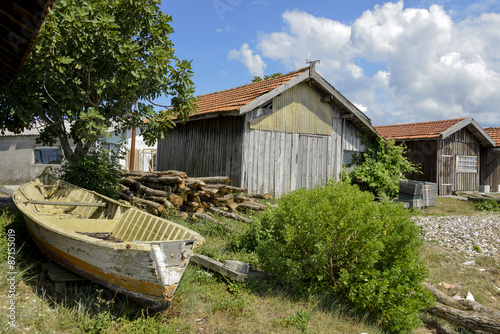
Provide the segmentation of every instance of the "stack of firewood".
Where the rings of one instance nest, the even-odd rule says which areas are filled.
[[[140,172],[130,171],[125,172],[121,180],[121,198],[135,205],[145,208],[154,213],[159,215],[167,209],[174,209],[179,211],[179,215],[186,219],[190,217],[212,220],[214,214],[245,222],[249,222],[248,218],[238,214],[239,212],[264,210],[268,206],[258,203],[259,199],[270,200],[271,194],[248,194],[247,189],[231,186],[229,177],[222,176],[218,177],[200,177],[192,178],[187,176],[185,172],[174,171],[152,172]]]

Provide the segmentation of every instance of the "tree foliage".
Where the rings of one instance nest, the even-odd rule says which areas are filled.
[[[123,158],[124,154],[122,149],[116,152],[103,147],[104,143],[101,139],[98,145],[92,147],[88,153],[80,160],[76,161],[69,160],[64,162],[61,167],[55,170],[54,174],[58,176],[62,179],[70,183],[115,199],[118,199],[121,191],[120,186],[120,180],[122,176],[118,162],[118,159]]]
[[[265,75],[263,79],[259,76],[254,76],[252,79],[252,83],[256,82],[260,82],[261,81],[266,80],[277,77],[282,75],[282,73],[278,72],[270,75]]]
[[[66,159],[81,159],[112,124],[119,130],[139,127],[148,144],[164,137],[167,129],[173,126],[172,118],[185,119],[196,110],[190,61],[180,60],[174,55],[174,46],[168,35],[174,32],[170,25],[172,17],[161,12],[159,0],[58,0],[47,17],[37,39],[33,50],[13,86],[0,89],[0,130],[20,131],[38,126],[42,129],[39,141],[47,145],[54,145],[58,138]],[[158,115],[154,111],[151,103],[139,103],[137,111],[133,113],[133,105],[138,101],[151,101],[164,94],[171,97],[172,108]],[[71,148],[71,141],[75,143],[76,149]],[[144,118],[151,121],[147,124],[143,123]]]
[[[405,332],[419,325],[418,311],[432,304],[432,298],[422,285],[428,271],[420,258],[420,248],[419,229],[410,219],[409,213],[399,204],[387,202],[381,203],[375,202],[372,193],[360,191],[357,186],[342,182],[309,190],[301,189],[282,197],[276,207],[266,211],[253,224],[259,259],[264,269],[272,273],[278,280],[303,292],[327,292],[339,294],[373,315],[389,330],[398,333]]]
[[[363,153],[359,159],[362,163],[356,166],[349,177],[355,183],[362,183],[370,191],[377,196],[384,198],[394,198],[399,193],[399,184],[401,179],[405,179],[405,173],[420,171],[417,166],[408,161],[405,155],[407,151],[405,144],[396,145],[393,139],[389,139],[386,141],[378,138],[375,142],[368,146],[367,152]]]

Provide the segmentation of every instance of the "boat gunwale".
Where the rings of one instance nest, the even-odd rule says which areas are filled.
[[[88,242],[112,249],[119,249],[123,247],[131,247],[137,250],[148,251],[152,251],[152,245],[158,245],[163,244],[184,242],[186,243],[195,242],[205,239],[199,233],[172,221],[164,218],[155,216],[147,212],[144,212],[133,206],[118,201],[93,191],[79,187],[62,180],[54,178],[51,174],[47,174],[51,177],[57,180],[67,187],[81,190],[93,194],[106,202],[110,202],[120,207],[128,209],[121,214],[123,215],[130,210],[137,211],[140,213],[157,218],[177,228],[188,230],[195,239],[165,240],[139,241],[107,240],[97,238],[66,229],[63,227],[58,228],[58,225],[50,221],[52,218],[57,219],[64,219],[62,215],[38,215],[37,213],[27,210],[25,203],[20,201],[20,195],[29,201],[30,199],[22,190],[29,186],[33,182],[37,179],[41,180],[43,174],[25,183],[13,192],[12,198],[17,208],[34,223],[41,225],[45,228],[56,234],[63,235],[68,238],[88,243]],[[97,218],[100,219],[108,219],[118,224],[120,217],[115,218]],[[67,217],[74,219],[81,219],[82,223],[86,220],[92,220],[92,218]],[[31,204],[34,205],[41,205],[39,204]]]

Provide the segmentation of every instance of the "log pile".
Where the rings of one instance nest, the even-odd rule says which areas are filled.
[[[247,189],[231,186],[229,177],[222,176],[218,177],[202,177],[192,178],[187,176],[185,172],[174,171],[152,172],[142,172],[131,171],[125,172],[120,182],[121,191],[120,198],[146,209],[155,214],[160,215],[167,209],[177,210],[180,216],[184,218],[199,218],[207,220],[218,221],[213,215],[224,216],[228,218],[245,222],[250,222],[249,218],[239,214],[240,212],[257,211],[265,210],[268,206],[258,203],[259,199],[271,200],[271,194],[248,194]]]

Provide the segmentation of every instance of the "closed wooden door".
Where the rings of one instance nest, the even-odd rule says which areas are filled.
[[[440,173],[439,195],[448,195],[452,193],[453,189],[453,183],[455,172],[455,167],[454,160],[452,155],[442,155],[442,163]]]
[[[297,167],[296,182],[297,188],[307,187],[307,189],[311,189],[315,186],[327,184],[328,178],[327,170],[328,162],[328,136],[299,134],[299,145],[296,158]]]

